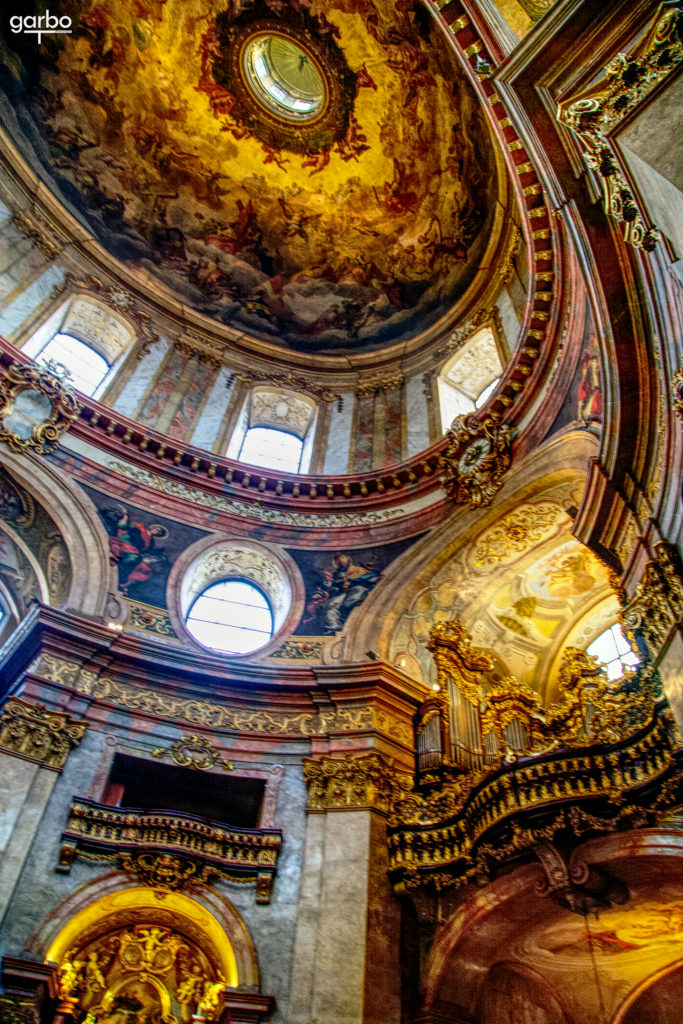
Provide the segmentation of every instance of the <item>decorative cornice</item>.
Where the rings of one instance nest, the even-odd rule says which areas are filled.
[[[468,504],[472,509],[490,505],[495,495],[502,485],[503,476],[509,467],[512,459],[511,445],[513,430],[508,426],[497,424],[490,418],[480,421],[473,415],[459,416],[445,434],[446,446],[441,455],[439,465],[444,472],[442,481],[448,495],[458,504]]]
[[[273,370],[264,371],[252,369],[240,369],[231,373],[228,379],[228,387],[235,379],[247,383],[264,383],[289,388],[295,391],[300,391],[312,395],[319,400],[326,403],[337,402],[339,411],[343,408],[343,398],[341,394],[334,393],[327,388],[306,377],[289,372],[281,372]]]
[[[88,723],[70,717],[68,713],[51,711],[40,704],[35,705],[16,697],[9,697],[0,716],[0,750],[40,764],[45,767],[59,770],[63,768],[70,752],[83,738]]]
[[[565,99],[558,108],[557,119],[573,131],[581,142],[587,166],[598,173],[603,187],[605,211],[625,226],[625,240],[631,244],[646,251],[652,251],[661,236],[655,227],[648,223],[622,170],[618,152],[610,137],[662,81],[674,72],[683,60],[683,43],[680,38],[681,6],[679,0],[669,1],[658,6],[656,15],[644,37],[629,54],[620,53],[604,68],[604,78],[580,95]]]
[[[55,363],[39,366],[26,366],[14,361],[0,377],[0,440],[6,443],[12,451],[19,453],[31,451],[39,455],[48,454],[58,446],[60,436],[72,426],[82,410],[69,379],[68,370]],[[50,412],[37,408],[36,393],[49,403]],[[24,408],[18,409],[22,395],[29,400]],[[37,420],[39,413],[43,418]]]
[[[410,786],[410,780],[393,769],[389,761],[377,754],[353,755],[348,754],[341,757],[328,757],[303,760],[304,773],[308,787],[308,797],[307,812],[312,813],[354,810],[373,810],[387,816],[394,799],[401,789],[401,785]]]
[[[44,217],[32,210],[24,209],[15,212],[12,216],[12,224],[26,237],[32,239],[40,252],[49,260],[53,260],[69,244],[69,240],[65,233]]]
[[[404,380],[403,374],[399,372],[385,377],[358,381],[354,394],[358,397],[371,397],[383,391],[387,391],[402,387]]]

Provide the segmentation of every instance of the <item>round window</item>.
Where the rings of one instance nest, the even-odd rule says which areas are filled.
[[[221,653],[236,654],[250,653],[264,646],[273,636],[273,615],[270,603],[261,589],[248,581],[236,579],[228,579],[210,585],[193,602],[186,619],[186,626],[191,635],[204,646]]]
[[[303,46],[291,38],[271,33],[263,33],[249,39],[243,49],[243,67],[245,80],[255,99],[269,111],[287,122],[306,123],[314,120],[322,113],[327,101],[325,80],[317,61]]]

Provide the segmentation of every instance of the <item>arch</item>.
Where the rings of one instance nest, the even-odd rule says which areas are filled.
[[[178,921],[180,931],[184,927],[202,933],[213,952],[217,954],[221,973],[230,987],[237,987],[240,982],[236,957],[229,937],[213,913],[191,898],[180,892],[165,892],[161,895],[157,890],[138,886],[101,896],[78,911],[61,929],[52,941],[44,958],[49,962],[61,962],[77,941],[86,936],[100,935],[110,928],[114,919],[119,921],[125,918],[127,912],[144,913],[150,921],[170,918]]]
[[[289,472],[306,472],[311,461],[318,417],[318,406],[315,400],[303,393],[271,385],[260,385],[248,391],[225,453],[228,457],[269,468],[277,468],[275,464],[269,466],[262,462],[257,462],[242,454],[244,446],[250,431],[262,428],[293,436],[301,442],[302,447],[298,468]]]
[[[230,900],[211,886],[205,885],[193,888],[191,897],[181,893],[171,893],[133,885],[129,877],[119,870],[100,876],[74,890],[48,914],[26,946],[27,952],[47,962],[53,962],[65,953],[78,935],[74,922],[84,926],[90,913],[94,921],[106,910],[121,910],[132,915],[136,906],[144,906],[162,912],[167,908],[179,907],[181,912],[194,917],[195,922],[211,929],[207,934],[215,934],[217,943],[228,943],[231,953],[226,952],[228,968],[234,962],[238,986],[260,991],[260,974],[257,954],[248,929],[242,917]]]
[[[679,997],[683,980],[683,958],[678,958],[673,962],[659,969],[644,979],[629,993],[612,1018],[611,1024],[639,1024],[641,1017],[634,1017],[630,1011],[640,1009],[637,1004],[653,994],[653,990],[660,990],[669,983],[671,974],[678,974],[677,985]],[[643,1017],[651,1024],[660,1024],[660,1021],[652,1017],[652,1008],[646,1005],[642,1007]]]
[[[109,544],[107,535],[94,505],[77,484],[50,463],[16,454],[5,448],[3,455],[3,467],[46,507],[61,533],[67,546],[72,568],[71,586],[65,603],[65,607],[91,615],[105,615],[109,593],[115,590],[115,571],[110,564]]]

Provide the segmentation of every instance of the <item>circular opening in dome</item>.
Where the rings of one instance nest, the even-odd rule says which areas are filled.
[[[251,583],[237,579],[227,579],[209,586],[195,599],[187,615],[186,624],[188,631],[202,645],[218,652],[230,654],[246,654],[263,647],[273,636],[273,617],[271,605],[262,590]]]
[[[258,35],[248,40],[243,49],[243,65],[245,80],[251,92],[261,105],[285,121],[296,123],[305,123],[315,120],[323,111],[326,104],[327,92],[325,79],[318,63],[310,52],[294,39],[271,33]]]

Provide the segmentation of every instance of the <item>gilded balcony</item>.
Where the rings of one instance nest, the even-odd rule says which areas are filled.
[[[168,891],[208,882],[215,877],[256,885],[256,900],[260,903],[269,903],[282,843],[282,832],[271,829],[234,829],[224,824],[184,813],[114,807],[83,799],[74,799],[70,805],[68,821],[62,836],[59,871],[67,874],[77,856],[90,860],[115,862],[130,875],[150,886]]]

